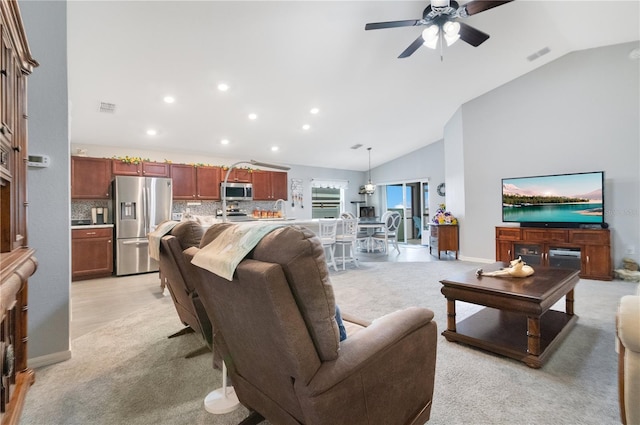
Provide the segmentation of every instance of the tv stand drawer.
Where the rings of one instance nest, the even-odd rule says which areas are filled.
[[[568,238],[568,234],[567,230],[563,229],[522,229],[522,239],[531,242],[567,242]]]
[[[569,243],[583,244],[610,245],[610,235],[609,230],[569,230]]]

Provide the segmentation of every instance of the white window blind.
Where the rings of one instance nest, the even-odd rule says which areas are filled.
[[[334,180],[324,179],[313,178],[311,181],[311,188],[323,188],[344,189],[348,189],[348,180]]]

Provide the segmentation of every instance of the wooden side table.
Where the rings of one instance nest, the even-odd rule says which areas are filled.
[[[429,251],[432,255],[432,249],[436,250],[439,260],[441,251],[455,251],[455,258],[458,259],[459,242],[458,225],[442,224],[438,224],[430,223],[430,236]]]

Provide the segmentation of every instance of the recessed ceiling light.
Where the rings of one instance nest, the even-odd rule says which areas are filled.
[[[272,146],[271,149],[271,151],[275,151],[274,152],[279,150],[279,147],[277,146]]]
[[[319,112],[319,108],[314,107],[314,109],[313,107],[310,111],[311,114],[318,114]]]
[[[150,136],[154,136],[157,135],[157,130],[153,129],[148,129],[146,132],[146,134]]]
[[[304,124],[302,127],[303,130],[308,130],[310,129],[310,125],[308,124]]]
[[[172,96],[165,96],[163,99],[165,103],[166,103],[170,104],[175,102],[175,98]]]
[[[226,145],[230,143],[228,139],[223,139],[219,142],[223,145]]]
[[[219,89],[217,90],[223,91],[223,92],[228,90],[229,89],[229,85],[225,83],[219,83],[217,87]]]
[[[253,113],[250,113],[248,116],[248,117],[250,120],[254,120],[257,119],[257,114]]]

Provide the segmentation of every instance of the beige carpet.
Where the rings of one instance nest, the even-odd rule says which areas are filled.
[[[228,415],[211,415],[204,410],[203,401],[208,392],[221,386],[220,372],[212,369],[210,355],[184,360],[183,355],[201,345],[194,334],[169,340],[165,337],[181,327],[169,297],[72,341],[72,360],[36,370],[36,382],[28,394],[21,425],[79,424],[130,425],[195,424],[231,425],[239,422],[249,413],[244,407]],[[575,309],[579,317],[578,323],[543,368],[535,370],[515,361],[447,341],[439,336],[435,391],[430,424],[619,424],[617,393],[614,315],[620,296],[635,292],[637,283],[619,281],[609,282],[583,280],[577,285]],[[446,314],[444,297],[440,293],[439,280],[463,270],[474,270],[478,265],[459,261],[416,263],[362,263],[360,269],[332,272],[336,298],[343,311],[370,319],[407,306],[418,305],[433,309],[440,331],[444,328]],[[459,319],[478,309],[474,306],[464,305],[458,308]]]

